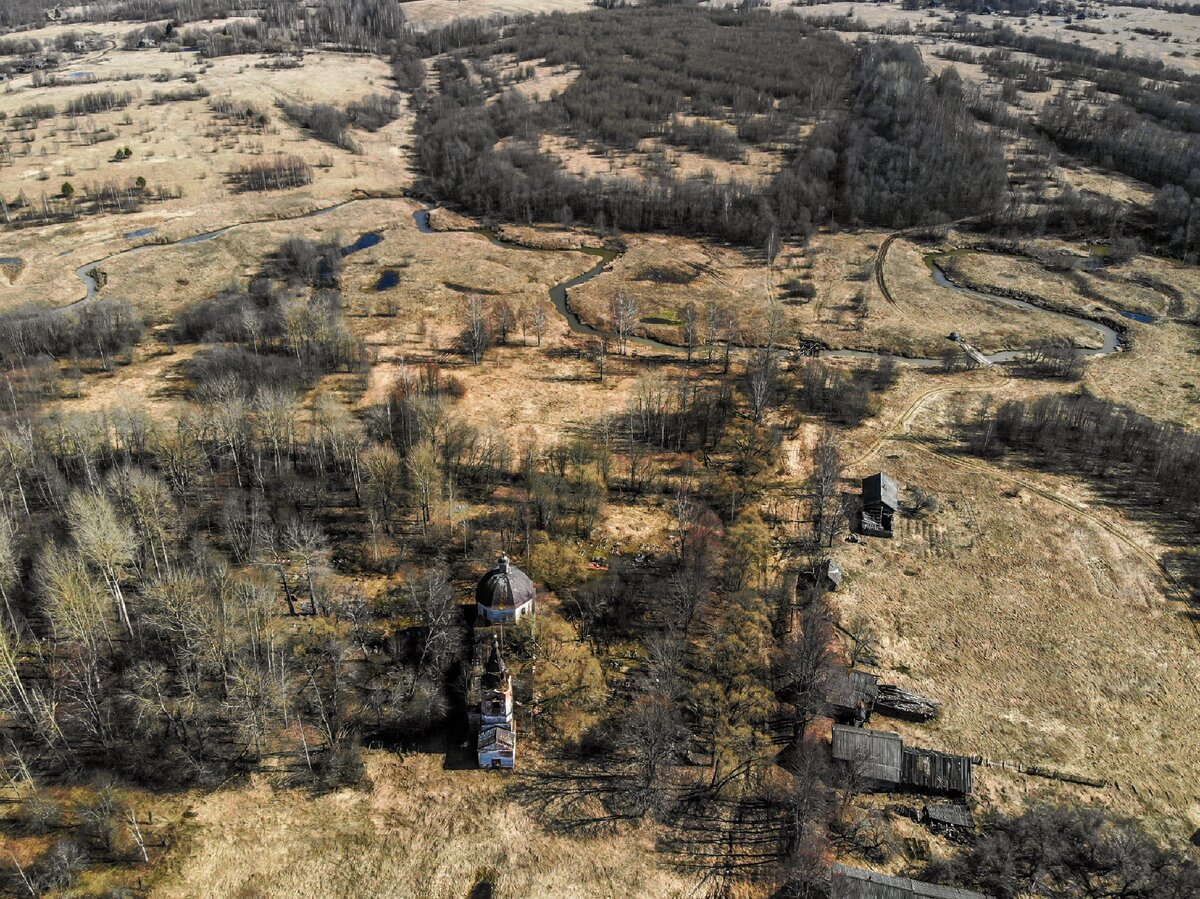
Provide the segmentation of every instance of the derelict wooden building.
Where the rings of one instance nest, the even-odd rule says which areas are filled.
[[[861,480],[861,492],[860,531],[865,535],[888,537],[893,535],[893,519],[899,508],[899,489],[897,483],[885,473],[880,472]]]
[[[929,750],[904,747],[900,735],[893,733],[835,724],[833,728],[832,755],[834,759],[855,766],[857,775],[881,789],[888,790],[902,788],[924,793],[938,793],[952,795],[967,795],[973,790],[973,763],[970,758]]]

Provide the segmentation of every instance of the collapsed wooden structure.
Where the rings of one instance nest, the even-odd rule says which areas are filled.
[[[924,722],[936,717],[941,709],[939,703],[921,695],[890,684],[879,684],[874,706],[876,710],[889,717],[918,722]]]
[[[833,728],[832,755],[835,760],[852,766],[855,775],[871,787],[887,791],[905,789],[923,793],[954,795],[968,795],[973,789],[973,762],[970,758],[932,750],[905,747],[899,734],[836,724]]]
[[[831,881],[831,899],[988,899],[982,894],[967,890],[919,881],[904,877],[898,877],[838,863],[833,865]]]

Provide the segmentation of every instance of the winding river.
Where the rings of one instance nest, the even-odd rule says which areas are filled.
[[[481,235],[494,245],[507,249],[537,252],[580,252],[597,257],[597,263],[582,274],[553,286],[549,292],[550,298],[573,332],[594,336],[604,336],[602,331],[586,323],[570,308],[568,296],[570,290],[592,280],[607,270],[610,263],[619,254],[609,249],[577,248],[559,250],[528,247],[502,238],[492,229],[476,228],[466,232]],[[1093,330],[1101,337],[1101,348],[1075,348],[1076,354],[1082,356],[1102,356],[1117,351],[1121,337],[1115,329],[1095,320],[1041,307],[1025,301],[981,292],[954,284],[937,264],[937,254],[928,258],[933,282],[940,287],[964,293],[984,302],[1039,312],[1081,324]],[[873,351],[842,349],[822,349],[817,355],[822,358],[843,358],[879,361],[885,359],[912,366],[929,368],[943,365],[942,360],[886,354]],[[629,342],[642,346],[672,352],[680,351],[681,347],[643,337],[634,337]],[[430,209],[414,212],[413,220],[422,234],[438,234],[430,225]],[[1011,362],[1024,353],[1020,350],[1004,350],[984,357],[991,363]]]
[[[569,291],[603,274],[618,254],[615,250],[594,248],[546,249],[529,247],[502,238],[494,231],[484,227],[467,231],[483,237],[494,245],[505,249],[532,252],[578,252],[594,257],[597,261],[589,270],[550,288],[548,296],[573,332],[590,336],[604,336],[604,332],[585,322],[569,306]],[[64,308],[76,307],[94,298],[99,287],[95,274],[98,268],[116,258],[155,250],[204,243],[250,225],[306,220],[326,215],[349,205],[378,198],[357,197],[290,218],[269,218],[238,223],[170,242],[153,242],[119,251],[79,267],[75,272],[85,286],[85,295]],[[1116,330],[1096,320],[1044,308],[1024,301],[977,291],[954,284],[937,264],[937,254],[928,258],[933,283],[940,287],[966,293],[983,302],[1036,311],[1045,315],[1053,315],[1089,327],[1101,337],[1101,348],[1076,348],[1075,352],[1082,356],[1101,356],[1117,351],[1121,338]],[[864,350],[824,349],[818,355],[824,358],[842,358],[878,361],[885,359],[917,367],[941,366],[941,360],[900,356]],[[630,344],[674,353],[681,351],[681,347],[645,337],[631,337]],[[430,209],[414,212],[413,219],[420,233],[430,235],[439,234],[430,226]],[[985,357],[992,363],[1010,362],[1021,355],[1020,350],[1005,350]],[[734,347],[744,352],[749,347]]]

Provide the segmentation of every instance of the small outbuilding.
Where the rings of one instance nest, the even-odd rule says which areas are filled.
[[[860,515],[860,531],[866,535],[889,537],[893,536],[893,523],[894,517],[899,508],[899,488],[895,481],[885,473],[879,472],[862,480],[862,503]]]
[[[525,615],[534,612],[536,590],[530,578],[522,571],[511,563],[507,555],[502,555],[498,560],[496,567],[485,574],[478,584],[476,593],[478,618],[486,624],[514,623]]]
[[[879,691],[878,676],[861,671],[839,670],[830,676],[827,683],[825,695],[829,715],[839,722],[850,724],[864,724],[870,719]]]
[[[970,809],[965,805],[957,803],[937,803],[923,806],[917,820],[926,826],[931,832],[957,842],[968,842],[974,833],[974,822]]]
[[[837,863],[832,868],[831,887],[831,899],[988,899],[984,895],[976,892],[894,876]]]
[[[844,574],[838,563],[831,559],[823,559],[817,564],[815,572],[816,583],[826,590],[831,592],[837,590],[843,582]]]
[[[968,795],[973,789],[973,764],[971,758],[930,750],[905,747],[903,754],[900,784],[920,792],[954,795]]]

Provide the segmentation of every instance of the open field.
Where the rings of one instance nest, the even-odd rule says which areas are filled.
[[[134,214],[91,216],[60,225],[7,232],[0,241],[2,256],[21,258],[25,263],[12,283],[0,285],[0,305],[38,304],[63,305],[82,295],[73,268],[147,241],[174,241],[238,222],[284,218],[332,205],[362,190],[395,195],[412,183],[405,161],[412,123],[408,114],[375,133],[355,132],[363,153],[354,154],[322,142],[287,121],[274,105],[276,100],[345,103],[390,90],[387,64],[378,58],[308,53],[303,68],[275,70],[248,65],[244,57],[224,57],[195,67],[192,54],[110,51],[105,58],[79,67],[109,81],[39,89],[20,82],[0,96],[0,111],[11,115],[37,98],[62,108],[71,98],[105,89],[135,94],[130,107],[71,120],[61,113],[21,133],[28,155],[15,155],[12,165],[0,167],[0,196],[11,201],[20,193],[33,203],[42,195],[55,196],[68,181],[80,192],[89,185],[126,184],[143,177],[151,194],[161,187],[182,197],[165,201],[151,200]],[[285,191],[241,193],[229,184],[229,175],[239,168],[283,153],[300,156],[316,169],[311,186]],[[271,118],[264,133],[228,125],[215,116],[209,103],[224,97],[252,98]],[[152,92],[181,87],[207,88],[210,98],[150,104]],[[113,139],[90,145],[79,136],[97,130],[113,134]],[[133,155],[116,162],[114,152],[127,146]],[[177,79],[186,72],[197,76],[193,86]],[[162,85],[151,80],[162,72],[174,79]]]
[[[651,850],[652,833],[630,830],[615,840],[611,835],[589,838],[549,834],[514,800],[521,792],[521,779],[477,770],[445,769],[443,755],[374,753],[368,757],[372,787],[365,792],[347,791],[313,799],[291,791],[276,792],[263,783],[202,798],[195,806],[185,842],[167,862],[170,873],[150,894],[157,897],[239,896],[360,897],[364,884],[371,884],[372,895],[427,899],[462,899],[481,883],[492,883],[497,896],[540,896],[568,899],[596,895],[595,889],[611,890],[610,895],[672,897],[689,896],[696,883],[662,869]]]
[[[1089,4],[1084,24],[1090,28],[1098,28],[1101,33],[1068,29],[1062,16],[1032,15],[1025,17],[964,14],[965,19],[986,25],[1005,24],[1025,35],[1051,37],[1059,41],[1078,42],[1083,46],[1111,54],[1119,49],[1126,54],[1148,57],[1191,72],[1200,71],[1200,60],[1194,56],[1200,45],[1200,25],[1194,16],[1173,14],[1160,10],[1111,4]],[[869,3],[836,2],[818,5],[794,7],[798,14],[818,17],[833,16],[851,16],[874,26],[906,23],[914,29],[927,22],[952,18],[950,13],[940,10],[905,10],[897,3]],[[1169,38],[1152,37],[1136,33],[1137,28],[1170,33]],[[777,9],[790,5],[778,0],[772,6]]]
[[[850,574],[837,601],[845,620],[860,613],[881,627],[883,678],[945,701],[943,717],[926,726],[880,720],[879,726],[896,729],[916,743],[1008,761],[1040,765],[1113,783],[1104,792],[1083,791],[1090,798],[1152,818],[1177,821],[1167,829],[1186,829],[1200,812],[1200,799],[1194,788],[1198,771],[1188,735],[1200,725],[1196,655],[1200,638],[1180,605],[1166,596],[1151,559],[1162,552],[1153,535],[1093,497],[1083,483],[1026,471],[1012,472],[968,458],[962,464],[932,453],[919,441],[941,445],[952,407],[962,400],[946,393],[926,402],[910,423],[852,471],[864,474],[882,464],[904,485],[917,485],[937,495],[940,508],[922,519],[905,520],[893,541],[866,541],[839,549],[836,556]],[[1007,801],[1018,802],[1049,791],[1068,795],[1080,788],[1027,779]],[[1072,511],[1021,485],[1025,481],[1088,511]],[[979,775],[986,791],[993,775],[985,768]]]

